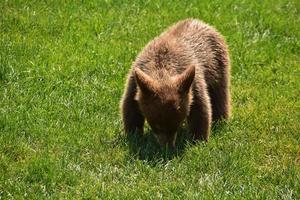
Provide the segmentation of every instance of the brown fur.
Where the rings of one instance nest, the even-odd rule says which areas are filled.
[[[179,22],[171,27],[165,32],[156,38],[149,42],[136,59],[128,76],[127,82],[121,104],[122,117],[126,134],[137,131],[143,134],[143,128],[145,117],[153,130],[160,144],[175,144],[177,130],[186,117],[190,131],[195,139],[202,139],[208,142],[210,131],[211,121],[219,120],[223,118],[227,119],[230,115],[230,94],[229,90],[230,82],[230,65],[227,47],[222,36],[213,28],[206,24],[196,19],[188,19]]]

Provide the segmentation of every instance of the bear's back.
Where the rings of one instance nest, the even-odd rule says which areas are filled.
[[[224,66],[229,66],[229,58],[226,45],[222,36],[212,27],[197,19],[186,19],[179,22],[169,28],[160,35],[148,43],[138,57],[133,67],[138,67],[146,73],[154,78],[159,78],[160,71],[166,71],[170,76],[174,76],[180,74],[187,68],[192,65],[196,66],[199,78],[204,78],[208,85],[211,85],[218,82],[224,72]]]
[[[165,32],[160,36],[170,38],[175,37],[180,41],[187,44],[191,48],[197,59],[201,68],[203,69],[205,76],[206,81],[209,85],[219,81],[217,80],[223,77],[220,76],[224,73],[225,67],[229,66],[229,57],[227,47],[222,35],[214,28],[197,19],[188,19],[179,22],[171,27]]]

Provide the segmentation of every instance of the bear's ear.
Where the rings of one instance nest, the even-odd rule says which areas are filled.
[[[180,94],[184,94],[188,93],[189,90],[194,80],[195,76],[195,66],[190,66],[181,74],[177,77],[176,81],[177,87],[178,85],[178,90]]]
[[[135,77],[137,84],[143,93],[144,94],[154,94],[156,90],[157,86],[154,80],[140,69],[139,68],[135,68]]]

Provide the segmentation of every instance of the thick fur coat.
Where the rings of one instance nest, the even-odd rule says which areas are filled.
[[[172,26],[160,35],[148,43],[138,56],[129,73],[123,96],[121,102],[121,110],[125,131],[128,134],[136,132],[143,133],[143,129],[145,118],[152,128],[157,139],[160,144],[166,144],[175,145],[177,130],[184,120],[187,119],[189,129],[194,139],[202,139],[206,141],[209,139],[210,129],[212,120],[217,121],[217,120],[226,119],[230,116],[230,64],[228,50],[223,38],[215,29],[199,20],[195,19],[188,19],[179,22]]]

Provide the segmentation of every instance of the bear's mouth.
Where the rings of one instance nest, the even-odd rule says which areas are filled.
[[[168,134],[159,132],[159,133],[154,130],[153,129],[154,133],[153,133],[157,141],[160,145],[161,146],[168,146],[175,147],[177,136],[177,131],[172,134]]]

